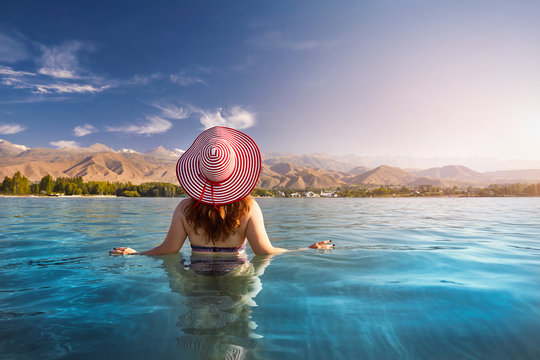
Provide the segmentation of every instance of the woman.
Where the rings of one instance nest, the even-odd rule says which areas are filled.
[[[256,255],[281,253],[289,250],[272,246],[266,232],[260,207],[250,195],[259,178],[261,170],[261,156],[258,147],[250,137],[240,131],[224,127],[217,126],[206,130],[198,136],[192,145],[180,158],[176,166],[177,176],[182,188],[191,197],[180,202],[174,213],[168,234],[162,244],[150,250],[139,253],[133,249],[125,247],[114,248],[109,254],[116,255],[161,255],[179,252],[188,236],[193,253],[240,253],[244,251],[247,241]],[[333,247],[330,241],[321,241],[308,247],[319,249],[329,249]]]

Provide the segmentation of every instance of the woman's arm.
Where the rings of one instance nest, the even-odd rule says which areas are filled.
[[[250,212],[246,232],[246,236],[253,251],[256,255],[272,254],[276,254],[291,251],[295,251],[273,246],[268,237],[264,224],[262,212],[256,201],[253,201]],[[331,249],[334,245],[329,241],[323,241],[310,245],[309,248],[324,249]]]
[[[188,201],[183,200],[177,207],[173,215],[170,227],[167,235],[162,244],[150,250],[139,253],[133,249],[125,247],[118,247],[109,252],[112,255],[132,255],[136,254],[143,255],[162,255],[176,253],[180,250],[185,241],[187,234],[182,220],[184,209]]]

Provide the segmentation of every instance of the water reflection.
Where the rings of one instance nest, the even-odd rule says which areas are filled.
[[[178,346],[193,358],[204,359],[238,359],[253,358],[258,344],[256,339],[261,338],[255,331],[257,326],[251,318],[251,307],[256,306],[254,299],[262,288],[261,276],[271,261],[271,256],[257,256],[250,262],[246,254],[204,254],[191,254],[189,261],[182,257],[180,261],[178,257],[164,257],[163,265],[168,275],[171,290],[181,295],[187,311],[178,317],[177,327],[184,333],[177,340]]]

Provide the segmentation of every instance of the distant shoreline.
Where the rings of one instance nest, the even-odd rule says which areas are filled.
[[[32,194],[26,195],[0,195],[0,198],[18,198],[22,197],[41,198],[114,198],[121,197],[123,196],[109,195],[60,195],[56,196],[44,195],[38,195]]]
[[[474,195],[476,196],[456,195],[431,195],[411,196],[395,195],[397,196],[387,195],[366,196],[318,197],[279,197],[257,196],[252,196],[257,199],[348,199],[371,198],[535,198],[540,197],[540,195],[513,195],[491,196],[482,196]],[[173,198],[182,199],[188,196],[162,197],[157,196],[155,197],[131,197],[111,195],[60,195],[56,196],[42,195],[0,195],[0,198],[49,198],[53,199],[62,198],[99,198],[103,199],[105,198],[109,199],[124,198],[138,199],[147,198]]]

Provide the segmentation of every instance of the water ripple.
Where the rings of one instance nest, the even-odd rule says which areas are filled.
[[[300,251],[279,255],[256,272],[255,267],[268,260],[257,258],[232,273],[219,277],[199,275],[185,269],[181,260],[190,254],[185,248],[182,255],[159,257],[108,257],[108,250],[117,245],[146,250],[162,242],[179,199],[0,198],[0,352],[7,358],[37,357],[41,359],[152,358],[158,352],[162,357],[189,359],[228,357],[254,359],[435,359],[540,359],[536,336],[540,331],[540,294],[537,287],[540,270],[540,198],[432,199],[259,199],[269,234],[275,245],[295,249],[322,240],[332,240],[337,247],[330,251]]]

